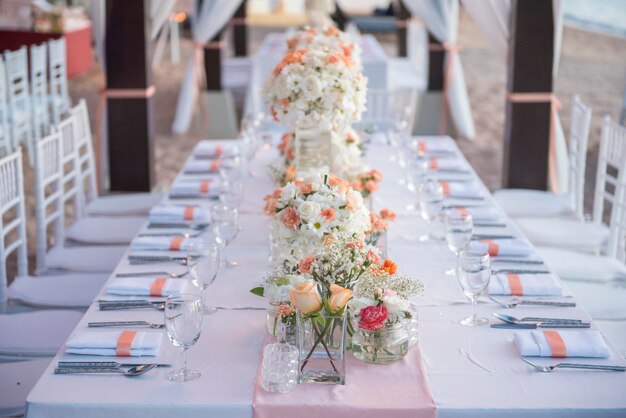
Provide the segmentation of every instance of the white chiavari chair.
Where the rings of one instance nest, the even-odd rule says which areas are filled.
[[[65,156],[62,144],[60,149],[47,150],[42,148],[42,157],[38,158],[35,167],[35,183],[37,227],[37,273],[41,274],[59,271],[72,271],[110,273],[115,267],[125,251],[126,246],[66,246],[65,221],[66,204],[73,204],[74,211],[80,212],[79,197],[79,188],[68,180],[65,166],[74,164],[72,155],[70,159]],[[61,137],[64,128],[62,124],[58,132],[61,145],[64,141]],[[70,163],[64,164],[64,159]]]
[[[147,218],[140,216],[93,217],[85,217],[83,206],[85,201],[83,175],[81,168],[80,147],[78,139],[76,119],[73,115],[66,118],[58,124],[57,128],[61,135],[63,146],[63,169],[64,205],[72,204],[74,211],[74,219],[65,231],[65,237],[75,243],[81,244],[94,244],[103,245],[128,244],[142,228]]]
[[[47,310],[39,311],[8,313],[0,314],[0,359],[11,360],[54,355],[65,341],[82,316],[81,312],[66,310]],[[0,234],[2,238],[0,245],[0,303],[5,310],[7,300],[10,296],[13,284],[7,290],[7,259],[16,252],[18,275],[25,276],[27,272],[26,221],[24,203],[21,150],[19,149],[0,160]],[[57,293],[65,292],[64,288],[58,287]],[[4,378],[4,374],[0,372],[0,381]]]
[[[71,106],[71,102],[68,91],[67,67],[66,54],[66,42],[64,37],[57,39],[48,41],[49,61],[50,85],[50,104],[52,111],[52,120],[57,125],[69,111]]]
[[[609,242],[610,228],[605,224],[604,219],[613,219],[612,203],[615,199],[617,179],[619,172],[623,171],[626,160],[623,143],[624,133],[624,128],[614,123],[608,117],[604,119],[595,188],[595,198],[593,214],[593,220],[589,222],[583,220],[559,218],[517,218],[516,222],[525,234],[534,245],[560,248],[592,253],[599,253],[607,250],[606,246]],[[609,213],[605,218],[605,208]],[[605,202],[611,203],[605,207]]]
[[[608,214],[610,235],[607,241],[606,254],[597,256],[559,248],[538,247],[538,252],[543,256],[550,267],[560,276],[565,279],[592,282],[604,282],[612,280],[626,280],[626,128],[612,121],[607,117],[604,121],[602,133],[602,139],[598,164],[596,195],[593,224],[599,225]]]
[[[39,140],[48,130],[50,122],[50,115],[48,107],[48,97],[47,50],[46,43],[39,45],[32,45],[30,48],[30,92],[33,130],[35,141]]]
[[[147,215],[150,209],[159,203],[163,196],[159,193],[138,193],[102,196],[98,196],[94,150],[87,105],[85,100],[81,99],[78,104],[71,109],[71,113],[75,117],[77,137],[77,143],[82,184],[84,188],[85,206],[84,204],[85,214],[89,216],[120,216]]]
[[[11,139],[11,128],[9,124],[8,113],[9,108],[7,94],[7,84],[4,60],[0,55],[0,158],[7,155],[12,151],[13,147]]]
[[[503,189],[495,192],[494,196],[500,205],[510,217],[539,217],[544,218],[557,216],[574,217],[580,220],[584,218],[583,211],[585,176],[587,149],[592,112],[591,108],[585,105],[578,96],[574,96],[572,110],[569,138],[569,188],[566,194],[557,194],[546,191],[519,189]]]
[[[9,123],[11,127],[11,133],[14,150],[22,142],[26,143],[30,164],[33,164],[32,148],[34,143],[31,114],[31,104],[28,84],[27,49],[25,46],[16,51],[5,51],[4,55],[9,104]]]
[[[398,90],[388,89],[368,89],[367,94],[366,110],[362,113],[361,121],[356,125],[358,129],[376,134],[381,134],[385,135],[392,131],[397,131],[408,134],[412,132],[416,109],[417,101],[417,90],[405,89]]]

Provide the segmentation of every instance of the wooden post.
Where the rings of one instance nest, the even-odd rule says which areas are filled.
[[[221,31],[213,37],[209,43],[204,46],[204,64],[206,80],[206,87],[208,91],[218,91],[222,90],[222,48],[223,44],[222,37],[223,31]]]
[[[442,43],[438,41],[429,31],[428,35],[429,55],[428,83],[427,88],[428,91],[442,91],[444,82],[445,56],[445,51],[442,47]]]
[[[233,27],[234,55],[238,57],[247,56],[247,36],[246,13],[246,1],[244,0],[238,9],[235,13],[233,19],[231,20]]]
[[[348,18],[344,11],[341,9],[338,2],[336,2],[336,4],[335,11],[331,17],[333,21],[337,24],[337,27],[341,30],[345,30],[346,25],[348,21]]]
[[[507,88],[509,93],[541,93],[546,96],[552,93],[553,46],[553,7],[552,0],[537,1],[513,0],[510,26],[511,32],[509,47]],[[513,101],[508,94],[506,106],[506,117],[504,139],[503,186],[509,188],[525,188],[546,190],[548,185],[548,171],[551,112],[551,103],[547,100],[524,103]]]
[[[150,191],[154,183],[152,105],[152,97],[154,90],[151,69],[150,42],[148,26],[150,6],[148,0],[106,0],[106,73],[108,136],[108,154],[110,185],[110,191]]]
[[[397,52],[399,57],[407,57],[407,27],[408,21],[411,17],[410,11],[409,11],[401,0],[396,3],[397,7],[396,14],[396,25],[397,47]]]

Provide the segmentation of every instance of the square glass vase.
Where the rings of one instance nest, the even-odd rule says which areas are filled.
[[[298,379],[299,383],[316,383],[345,385],[346,334],[347,317],[345,313],[340,316],[331,315],[324,313],[317,313],[313,315],[304,315],[297,312],[297,345],[300,353],[299,372]]]

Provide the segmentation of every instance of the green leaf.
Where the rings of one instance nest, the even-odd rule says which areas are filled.
[[[255,295],[263,297],[264,295],[264,288],[261,286],[257,287],[256,287],[250,290],[251,293]]]

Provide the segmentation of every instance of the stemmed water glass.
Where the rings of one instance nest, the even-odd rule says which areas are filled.
[[[182,382],[196,379],[201,376],[200,372],[188,368],[186,352],[199,339],[202,329],[204,313],[202,301],[200,295],[183,294],[170,296],[166,299],[164,312],[166,329],[168,337],[172,344],[182,352],[183,360],[183,368],[171,371],[167,376],[168,380]]]
[[[246,170],[246,174],[250,177],[254,176],[251,166],[252,161],[258,150],[259,145],[260,141],[259,142],[258,134],[254,125],[250,124],[246,129],[242,130],[240,137],[242,146],[241,148],[242,154],[245,159]]]
[[[472,305],[472,315],[460,321],[461,324],[467,326],[476,326],[485,325],[489,323],[488,319],[476,315],[476,304],[479,296],[488,286],[491,274],[490,257],[488,253],[467,251],[461,251],[457,258],[457,277],[462,290],[464,294],[470,301]]]
[[[420,210],[422,218],[428,222],[433,227],[437,227],[436,223],[439,222],[439,217],[443,207],[444,195],[442,186],[438,181],[430,177],[428,177],[419,188],[419,198]],[[437,240],[442,239],[431,231],[428,235],[421,236],[419,241]]]
[[[244,189],[243,182],[239,181],[224,181],[218,195],[221,203],[226,206],[238,208],[241,204],[243,199]]]
[[[242,176],[242,163],[240,155],[235,155],[235,156],[224,158],[220,160],[219,169],[219,173],[221,177],[224,181],[240,181]]]
[[[448,247],[457,257],[460,252],[465,249],[471,240],[473,231],[473,220],[471,215],[465,212],[460,212],[453,209],[446,212],[444,216],[445,222],[445,235]],[[451,276],[455,274],[455,267],[446,271],[445,274]]]
[[[207,305],[207,289],[216,279],[220,265],[220,258],[219,247],[213,239],[206,238],[197,239],[190,243],[187,250],[187,257],[186,262],[188,270],[192,279],[192,283],[202,291],[202,300],[206,311],[213,312],[214,310]]]
[[[409,190],[417,195],[420,187],[424,182],[428,174],[428,160],[422,156],[412,157],[408,160],[406,168],[407,186]],[[416,209],[414,206],[412,209]]]
[[[228,267],[235,267],[238,263],[234,260],[227,260],[224,254],[225,249],[235,238],[239,231],[238,222],[238,209],[233,207],[222,204],[217,204],[211,208],[211,224],[213,232],[216,238],[216,241],[220,248],[221,260],[222,265]]]

